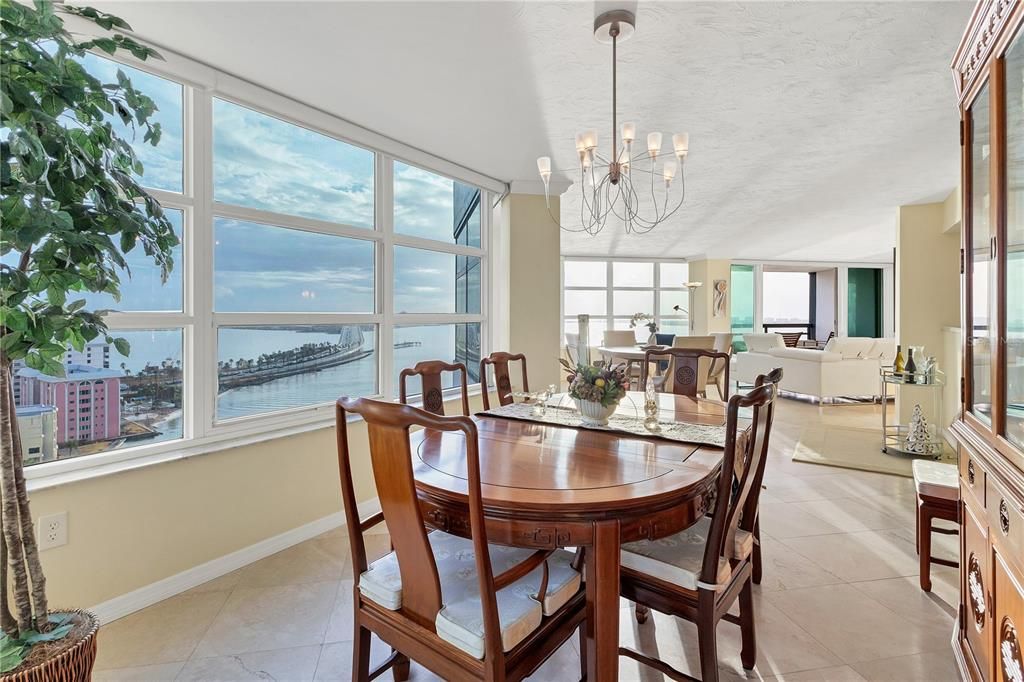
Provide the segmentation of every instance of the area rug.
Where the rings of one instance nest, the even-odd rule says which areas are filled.
[[[864,429],[826,426],[804,429],[794,449],[793,461],[836,467],[911,477],[913,458],[901,455],[891,455],[881,451],[881,437],[878,429]],[[951,451],[947,451],[943,457],[943,461],[956,461]]]

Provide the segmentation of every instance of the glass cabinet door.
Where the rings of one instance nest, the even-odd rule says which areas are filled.
[[[1006,98],[1006,183],[1007,195],[1006,218],[1006,261],[1005,265],[1006,309],[1005,320],[1006,328],[1004,364],[1006,391],[1005,402],[1005,434],[1007,439],[1018,447],[1024,448],[1024,32],[1016,37],[1005,58]]]
[[[970,182],[971,211],[970,240],[971,280],[970,284],[971,304],[971,373],[971,412],[985,423],[991,423],[991,365],[993,354],[990,331],[991,301],[994,293],[991,254],[992,227],[990,218],[991,188],[990,165],[991,143],[989,87],[987,83],[979,92],[968,112],[971,134],[970,165],[971,169]]]

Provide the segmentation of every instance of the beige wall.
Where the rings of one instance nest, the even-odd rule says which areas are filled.
[[[51,603],[84,607],[92,606],[303,525],[341,511],[334,427],[330,427],[252,445],[202,455],[34,492],[30,497],[34,517],[67,510],[69,521],[69,544],[41,553]],[[355,421],[349,426],[358,501],[376,498],[368,455],[365,424]],[[462,406],[457,401],[447,403],[449,413],[458,413]],[[473,398],[470,409],[480,409],[479,399]]]
[[[529,377],[532,388],[537,389],[553,383],[558,384],[561,380],[558,362],[562,347],[560,293],[561,287],[560,228],[551,218],[542,195],[510,194],[502,202],[502,213],[508,229],[509,251],[511,264],[508,288],[509,308],[509,352],[525,353],[529,362]],[[560,210],[558,197],[551,197],[551,214],[558,216]]]
[[[905,352],[909,345],[925,346],[925,356],[934,355],[949,381],[959,382],[956,357],[948,357],[944,328],[959,326],[959,223],[950,224],[949,220],[956,220],[958,191],[944,202],[899,207],[897,214],[896,247],[896,335]],[[907,423],[916,403],[920,402],[928,413],[932,396],[923,393],[923,389],[907,388],[898,392],[897,411],[900,423]]]
[[[698,260],[689,262],[688,274],[690,281],[701,281],[702,286],[694,290],[692,297],[691,324],[691,335],[704,335],[716,332],[728,332],[731,328],[730,310],[732,293],[731,289],[727,289],[726,304],[723,314],[717,317],[713,316],[713,286],[715,280],[725,280],[731,287],[731,260]]]

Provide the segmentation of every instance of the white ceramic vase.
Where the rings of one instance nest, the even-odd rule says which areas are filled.
[[[599,402],[587,401],[577,399],[576,402],[584,424],[598,426],[604,426],[608,424],[609,418],[616,410],[617,404],[605,406]]]

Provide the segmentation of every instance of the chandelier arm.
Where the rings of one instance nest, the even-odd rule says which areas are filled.
[[[620,220],[627,224],[627,228],[628,230],[629,214],[629,205],[622,188],[622,179],[620,182],[618,189],[618,196],[611,206],[613,215]],[[617,198],[622,197],[623,201],[623,212],[621,215],[617,209],[616,211],[616,206],[619,202]]]
[[[679,202],[676,205],[663,219],[666,219],[676,213],[682,206],[685,200],[685,180],[684,175],[681,171],[680,176],[680,183],[681,189]]]

